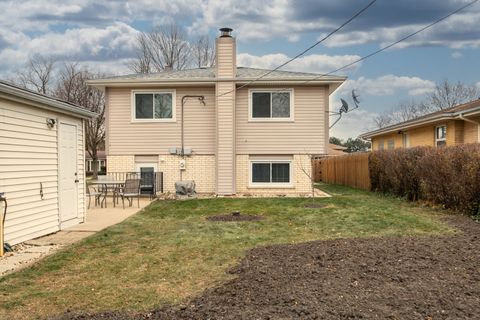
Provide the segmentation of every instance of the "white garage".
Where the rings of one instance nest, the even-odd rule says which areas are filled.
[[[66,228],[84,221],[86,214],[85,175],[84,171],[85,157],[85,139],[84,122],[96,114],[69,103],[29,91],[0,81],[0,192],[4,193],[8,204],[4,226],[4,241],[12,245]],[[4,204],[0,201],[0,208],[3,214]]]

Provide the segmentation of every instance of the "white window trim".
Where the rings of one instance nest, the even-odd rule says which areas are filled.
[[[176,89],[169,89],[167,90],[131,90],[131,123],[160,122],[176,122]],[[155,94],[168,93],[172,94],[172,118],[158,119],[136,119],[135,100],[135,96],[137,93],[142,94]]]
[[[135,164],[136,172],[140,172],[141,170],[141,168],[146,167],[148,168],[152,167],[154,168],[154,172],[158,172],[158,165],[159,164],[155,163],[140,162]]]
[[[403,132],[402,141],[403,147],[405,148],[409,148],[410,146],[410,137],[408,132]]]
[[[251,188],[294,188],[293,181],[293,177],[294,179],[293,173],[294,169],[292,160],[280,160],[249,160],[249,182],[248,187]],[[284,183],[272,182],[268,183],[260,182],[252,182],[253,174],[253,163],[289,163],[289,177],[290,183]]]
[[[282,90],[276,89],[268,89],[262,88],[264,89],[249,89],[248,94],[248,121],[251,122],[294,122],[294,88],[280,89]],[[277,92],[290,92],[290,118],[283,118],[277,117],[275,118],[271,117],[265,118],[253,117],[253,105],[252,107],[253,101],[253,93],[274,93]]]
[[[439,146],[438,145],[438,142],[445,142],[445,146],[446,144],[447,126],[445,125],[437,125],[439,126],[435,126],[435,130],[434,134],[435,140],[435,147]],[[437,138],[438,128],[442,128],[440,127],[445,127],[445,137],[443,138]]]

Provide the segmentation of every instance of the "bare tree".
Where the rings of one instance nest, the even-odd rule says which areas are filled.
[[[98,159],[97,150],[104,145],[105,135],[105,119],[104,115],[105,111],[105,98],[103,92],[93,87],[87,85],[87,80],[97,77],[86,69],[80,68],[77,64],[73,63],[65,64],[59,75],[58,83],[54,92],[55,96],[85,108],[99,114],[97,117],[86,122],[85,128],[86,142],[86,149],[92,159],[94,179],[98,173]]]
[[[454,84],[448,82],[448,80],[444,80],[443,82],[437,84],[433,93],[428,96],[427,101],[431,108],[435,110],[442,110],[448,108],[480,98],[480,89],[473,85],[466,85],[461,82],[458,82]]]
[[[136,48],[137,52],[137,56],[133,62],[128,66],[132,71],[136,73],[142,73],[146,74],[152,72],[152,59],[150,54],[148,34],[144,33],[139,33],[136,40],[137,41]]]
[[[424,101],[420,102],[411,101],[401,102],[395,107],[381,114],[374,118],[374,122],[378,128],[382,128],[394,124],[414,119],[429,113],[441,110],[474,100],[480,98],[480,89],[473,85],[466,85],[460,82],[452,84],[446,80],[437,84],[434,91],[428,95]]]
[[[215,63],[215,48],[213,43],[208,36],[203,36],[199,38],[193,43],[191,52],[194,60],[195,65],[200,68],[205,66],[210,67]]]
[[[137,50],[139,51],[136,59],[130,67],[134,72],[143,71],[151,72],[154,71],[158,72],[170,69],[181,70],[189,66],[191,62],[190,45],[186,38],[184,30],[177,24],[172,24],[159,28],[147,33],[142,33],[137,39]]]
[[[38,92],[44,94],[50,93],[53,82],[54,61],[38,54],[30,57],[26,65],[25,70],[19,73],[18,80],[21,86]]]

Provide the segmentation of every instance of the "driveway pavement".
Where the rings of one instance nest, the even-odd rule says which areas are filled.
[[[2,257],[0,257],[0,276],[19,270],[28,266],[42,258],[53,253],[58,250],[93,234],[112,225],[119,223],[141,210],[150,203],[149,199],[140,199],[140,208],[136,207],[136,201],[133,206],[123,209],[121,205],[114,208],[110,200],[108,204],[109,208],[102,208],[98,207],[89,209],[87,213],[87,217],[85,222],[52,234],[35,239],[30,240],[15,246],[15,252],[7,253]]]

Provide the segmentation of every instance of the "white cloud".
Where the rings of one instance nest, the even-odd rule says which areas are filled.
[[[476,87],[479,89],[480,89],[480,81],[476,83]]]
[[[353,89],[357,90],[360,95],[385,96],[392,96],[402,90],[406,90],[409,96],[420,96],[433,91],[435,87],[435,83],[429,80],[425,80],[418,77],[414,77],[390,75],[385,75],[372,79],[361,77],[355,80],[347,80],[347,81],[340,91],[343,93],[349,92]]]
[[[334,56],[313,54],[301,57],[293,61],[281,69],[286,70],[304,72],[321,73],[325,73],[333,71],[350,63],[360,58],[358,55],[340,55]],[[282,53],[270,54],[259,56],[253,55],[246,53],[242,53],[237,55],[237,64],[240,66],[268,69],[273,69],[284,63],[291,58]],[[341,71],[344,72],[360,67],[360,64],[356,64],[351,67]]]
[[[14,70],[21,69],[31,55],[40,54],[47,57],[51,57],[58,61],[63,61],[74,60],[82,62],[89,61],[104,61],[125,59],[133,56],[136,35],[138,31],[126,24],[120,22],[101,28],[92,27],[68,29],[62,33],[52,32],[45,33],[37,37],[31,38],[20,32],[14,33],[8,33],[2,37],[8,41],[11,45],[0,52],[0,69],[4,73],[10,73]]]

